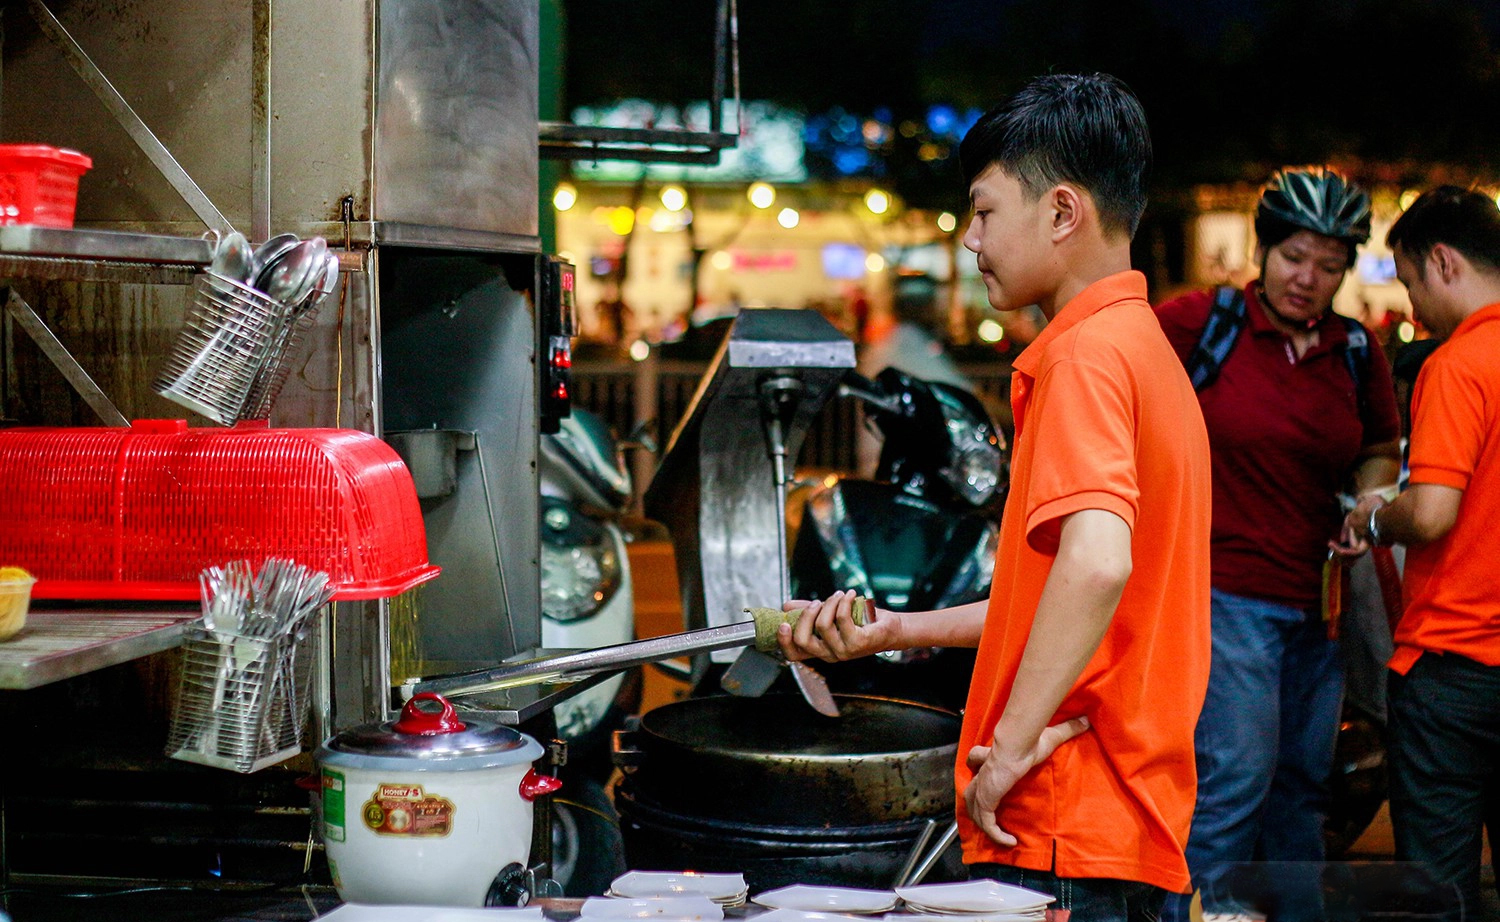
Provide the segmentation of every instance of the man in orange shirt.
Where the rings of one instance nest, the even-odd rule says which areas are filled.
[[[1197,398],[1147,302],[1144,276],[1130,269],[1129,244],[1144,207],[1150,145],[1143,112],[1133,94],[1112,76],[1049,75],[1035,80],[976,124],[959,148],[974,212],[963,243],[976,254],[991,305],[1006,312],[1037,304],[1050,323],[1016,361],[1011,393],[1017,436],[990,601],[934,612],[882,613],[867,627],[853,624],[851,592],[817,603],[779,638],[787,658],[847,659],[883,650],[925,646],[978,646],[956,770],[961,842],[970,873],[1052,893],[1074,921],[1155,919],[1168,891],[1184,892],[1190,883],[1183,852],[1195,795],[1193,735],[1209,668],[1209,449]]]
[[[1392,822],[1398,859],[1427,862],[1442,881],[1458,885],[1467,918],[1482,915],[1479,870],[1484,825],[1493,844],[1500,840],[1500,581],[1493,572],[1494,525],[1500,518],[1500,333],[1500,213],[1493,199],[1448,185],[1421,195],[1388,233],[1399,278],[1407,288],[1418,319],[1445,342],[1425,361],[1413,395],[1409,488],[1387,505],[1379,496],[1364,498],[1344,522],[1346,549],[1358,554],[1371,545],[1406,544],[1405,609],[1397,626],[1388,693]]]

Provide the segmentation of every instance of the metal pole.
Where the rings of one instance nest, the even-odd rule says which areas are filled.
[[[252,4],[252,72],[251,123],[252,142],[251,237],[258,242],[270,238],[271,206],[271,122],[272,112],[270,83],[271,69],[272,0],[255,0]]]
[[[57,368],[72,387],[107,425],[128,428],[129,422],[82,366],[76,360],[31,306],[11,289],[5,303],[6,310],[35,342],[44,354]]]

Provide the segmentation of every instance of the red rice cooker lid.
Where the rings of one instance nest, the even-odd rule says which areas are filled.
[[[396,721],[362,726],[336,735],[319,747],[315,758],[324,765],[359,768],[401,768],[409,770],[458,771],[533,762],[542,755],[542,747],[534,738],[501,724],[471,718],[461,719],[449,701],[435,693],[425,692],[412,696]]]

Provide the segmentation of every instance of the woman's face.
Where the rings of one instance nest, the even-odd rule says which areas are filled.
[[[1328,310],[1348,268],[1348,252],[1344,242],[1305,230],[1299,231],[1265,251],[1261,281],[1273,311],[1283,319],[1294,324],[1302,324],[1315,320]]]

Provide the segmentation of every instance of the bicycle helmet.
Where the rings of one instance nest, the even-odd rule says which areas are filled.
[[[1262,192],[1256,215],[1256,232],[1264,239],[1273,223],[1299,228],[1355,245],[1367,242],[1370,232],[1371,216],[1369,196],[1357,185],[1330,169],[1318,166],[1282,169],[1274,174]]]

